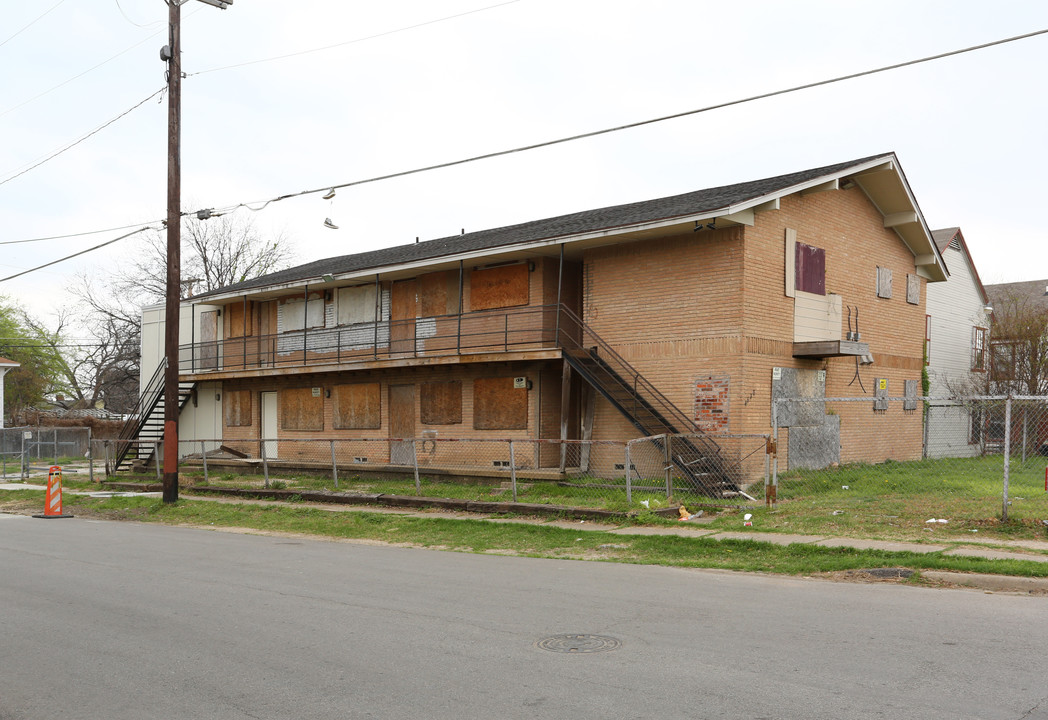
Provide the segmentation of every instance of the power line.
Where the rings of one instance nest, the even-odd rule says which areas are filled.
[[[38,99],[78,79],[147,42],[159,35],[163,31],[159,31],[148,36],[144,39],[102,62],[20,103],[0,112],[0,118],[33,102]]]
[[[187,77],[269,62],[320,52],[375,39],[447,21],[501,7],[521,1],[519,0],[508,0],[508,1],[431,20],[338,43],[321,47],[238,63],[203,70],[186,74]]]
[[[152,223],[159,223],[163,220],[148,220],[123,226],[68,234],[27,239],[10,241],[0,241],[0,245],[7,245],[20,244],[53,240],[81,237],[94,234],[117,231]]]
[[[65,261],[76,257],[102,248],[121,240],[147,230],[156,229],[147,226],[87,249],[44,264],[4,278],[0,278],[0,282],[5,282]]]
[[[1,47],[19,35],[66,1],[64,0],[60,0],[58,2],[28,24],[0,43],[0,47]]]
[[[271,199],[241,203],[218,209],[182,212],[182,217],[208,212],[208,218],[243,208],[259,212],[271,203],[292,198],[392,179],[465,164],[551,146],[634,128],[782,95],[911,66],[1046,34],[1048,28],[1032,32],[965,48],[828,79],[672,114],[543,142],[389,174],[282,195]],[[144,227],[133,232],[97,246],[6,278],[0,278],[0,283],[100,248],[140,232],[156,228]],[[2,244],[12,244],[26,241],[10,241]],[[80,234],[84,235],[102,231],[92,231]],[[38,238],[33,241],[57,238]]]
[[[672,114],[589,132],[452,161],[335,185],[326,185],[319,188],[283,195],[269,200],[244,203],[222,209],[227,212],[243,207],[256,211],[264,208],[270,203],[296,197],[387,180],[465,164],[566,143],[707,112],[715,110],[872,75],[911,66],[1046,34],[1048,28],[982,44],[864,71],[791,87]],[[262,203],[261,207],[253,208],[249,205]]]
[[[158,95],[164,92],[167,88],[161,88],[132,107],[93,130],[61,149],[19,172],[1,181],[0,186],[1,186],[21,176],[42,165],[67,151],[96,134],[107,127],[136,109]]]

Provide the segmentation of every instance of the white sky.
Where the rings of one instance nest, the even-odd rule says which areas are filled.
[[[500,0],[392,0],[364,3],[329,0],[238,0],[225,11],[191,0],[182,8],[183,82],[182,187],[184,211],[257,201],[661,116],[1048,28],[1048,4],[1040,0],[789,0],[526,0],[320,52],[196,75],[199,71],[338,44],[497,4]],[[984,284],[1048,278],[1048,246],[1039,214],[1048,159],[1046,79],[1048,34],[944,60],[554,147],[339,191],[333,202],[314,195],[280,202],[250,216],[264,233],[286,232],[301,262],[422,240],[749,180],[895,150],[930,227],[961,226]],[[166,83],[158,49],[167,42],[167,7],[163,0],[0,0],[0,242],[75,233],[159,220],[166,215],[166,96],[151,101],[44,165],[5,183],[9,177],[131,108]],[[76,272],[87,271],[101,279],[137,246],[127,241],[0,285],[0,292],[42,317],[71,300],[63,289]],[[0,247],[0,278],[127,233],[116,231],[83,237]],[[341,229],[323,228],[327,216]]]

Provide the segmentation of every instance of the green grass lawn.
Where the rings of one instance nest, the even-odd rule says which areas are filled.
[[[639,515],[630,522],[666,522],[645,511],[642,500],[652,509],[685,505],[692,513],[701,508],[714,517],[713,527],[738,529],[740,511],[753,513],[754,531],[781,532],[929,542],[1003,539],[1048,539],[1048,528],[1040,521],[1048,519],[1048,494],[1044,490],[1044,468],[1048,458],[1033,455],[1025,463],[1012,459],[1007,523],[1002,521],[1003,462],[1000,456],[849,465],[818,471],[790,471],[779,475],[777,504],[771,509],[763,504],[763,488],[755,488],[756,503],[743,499],[726,502],[714,501],[678,486],[670,499],[655,481],[638,481],[636,485],[650,485],[649,489],[635,489],[628,503],[624,489],[589,486],[608,482],[595,479],[572,485],[521,480],[518,484],[518,502],[603,509]],[[419,494],[430,497],[492,501],[512,501],[511,483],[477,484],[433,480],[422,474]],[[337,490],[351,493],[417,495],[414,478],[372,480],[346,475],[340,477]],[[290,475],[272,478],[271,486],[290,489],[336,491],[331,476]],[[263,486],[262,476],[210,473],[208,485],[246,488]],[[189,492],[194,483],[203,483],[202,471],[187,470],[180,474],[182,486]],[[143,476],[142,481],[155,483],[155,475]],[[927,523],[931,518],[948,522]]]
[[[541,523],[522,524],[439,517],[423,517],[360,511],[332,511],[294,504],[272,505],[186,500],[167,505],[155,498],[129,497],[99,498],[66,494],[64,510],[77,516],[211,528],[235,528],[258,532],[324,537],[334,540],[369,540],[399,545],[455,551],[700,568],[713,568],[797,575],[827,574],[887,567],[909,568],[918,572],[910,582],[921,582],[920,570],[946,570],[1048,578],[1048,563],[957,557],[934,553],[895,552],[822,547],[803,543],[784,546],[744,540],[714,540],[696,537],[614,535],[604,531],[582,530]],[[42,491],[0,491],[1,510],[23,512],[43,502]]]

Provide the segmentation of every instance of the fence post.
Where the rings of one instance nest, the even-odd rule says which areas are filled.
[[[672,469],[671,459],[670,436],[666,434],[663,435],[664,441],[665,480],[666,496],[668,500],[672,496],[671,475],[671,467]]]
[[[201,440],[201,452],[204,475],[205,485],[209,484],[208,467],[207,468],[206,448],[205,441]]]
[[[162,480],[161,468],[160,455],[160,450],[162,446],[162,443],[153,442],[153,447],[156,470],[156,475],[158,481]]]
[[[632,503],[631,467],[631,443],[627,440],[625,451],[626,488],[627,500],[628,505]]]
[[[418,461],[416,449],[416,441],[413,437],[411,440],[411,446],[413,463],[414,477],[417,497],[421,495]]]
[[[91,483],[94,483],[93,456],[93,436],[91,427],[87,427],[88,440],[87,447],[88,453],[87,451],[89,462],[89,479]]]
[[[778,445],[779,441],[778,424],[778,414],[779,400],[772,399],[772,428],[773,432],[772,437],[773,446],[775,451],[774,455],[771,459],[771,488],[777,504],[778,464]]]
[[[263,464],[264,476],[264,488],[268,489],[270,486],[268,466],[265,449],[265,441],[260,439],[260,456]]]
[[[331,450],[332,468],[334,485],[337,490],[339,485],[337,470],[337,466],[335,450],[335,440],[330,441]]]
[[[57,427],[53,429],[53,454],[54,460],[53,465],[58,465],[58,431]]]
[[[1010,447],[1011,425],[1011,394],[1006,398],[1005,413],[1004,454],[1003,480],[1002,521],[1007,522],[1008,518],[1010,467]]]
[[[511,471],[511,478],[513,502],[517,502],[518,497],[517,494],[517,482],[516,469],[515,454],[514,441],[510,439],[509,444]]]

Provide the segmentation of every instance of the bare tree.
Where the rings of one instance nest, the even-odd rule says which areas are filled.
[[[141,310],[143,306],[163,302],[166,292],[166,236],[160,231],[142,240],[138,251],[103,283],[82,274],[71,291],[82,301],[76,317],[91,339],[81,347],[67,351],[67,384],[79,403],[92,408],[101,399],[109,410],[126,413],[137,401],[141,339]],[[291,244],[283,233],[265,239],[251,221],[233,216],[221,216],[204,220],[185,218],[182,231],[182,298],[216,289],[288,267],[293,256]],[[58,321],[63,328],[68,318],[62,317]]]
[[[210,291],[273,272],[288,266],[293,257],[293,250],[286,236],[281,233],[270,239],[264,238],[251,221],[228,214],[204,220],[184,218],[182,232],[181,274],[182,280],[181,297],[185,298],[197,293]],[[144,298],[149,302],[162,302],[166,293],[166,236],[159,231],[142,241],[143,250],[113,276],[113,286],[125,296]]]
[[[1038,294],[1032,294],[1019,284],[988,287],[993,303],[993,325],[990,335],[989,376],[990,390],[995,394],[1048,395],[1048,304],[1042,291],[1044,282],[1038,284]]]

